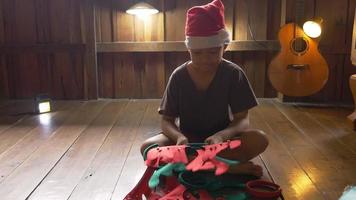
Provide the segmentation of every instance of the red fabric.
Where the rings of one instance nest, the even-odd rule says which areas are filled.
[[[142,178],[141,179],[130,193],[126,195],[126,197],[122,200],[142,200],[142,195],[148,196],[151,194],[151,190],[148,185],[149,180],[154,172],[155,170],[154,168],[150,167],[148,167],[145,172]]]
[[[184,193],[186,190],[185,186],[181,185],[180,185],[177,187],[169,193],[163,197],[158,200],[185,200],[188,198],[184,197]],[[193,198],[189,198],[189,200],[196,200],[196,198],[192,197]]]
[[[153,167],[157,167],[160,165],[170,163],[179,163],[177,162],[187,163],[188,161],[187,156],[185,151],[186,145],[178,145],[174,146],[167,146],[159,147],[152,149],[149,150],[147,154],[146,161],[145,161],[147,166]]]
[[[185,36],[208,36],[217,35],[218,31],[225,27],[224,12],[224,6],[221,0],[215,0],[210,3],[202,6],[196,6],[191,8],[187,11],[185,31]]]
[[[148,184],[149,180],[154,172],[156,168],[148,167],[143,175],[141,179],[130,193],[126,195],[126,197],[122,200],[142,200],[142,195],[143,195],[149,200],[157,200],[161,198],[163,196],[154,192],[149,188]],[[176,187],[180,185],[176,177],[172,176],[173,177],[166,177],[165,184],[165,185],[161,192],[165,194],[169,193],[175,189]]]
[[[189,193],[184,185],[179,185],[173,190],[169,193],[158,200],[198,200],[190,193]],[[208,192],[203,190],[199,190],[198,192],[200,200],[213,200],[213,199]],[[156,200],[157,199],[153,199],[151,200]],[[152,199],[148,199],[150,200]]]
[[[187,165],[186,169],[194,172],[199,170],[216,169],[215,172],[216,175],[220,175],[226,172],[227,171],[229,166],[226,163],[216,160],[216,155],[223,150],[227,148],[234,149],[241,145],[241,141],[239,140],[233,140],[235,141],[230,141],[218,144],[208,145],[204,146],[204,150],[197,150],[198,154],[196,158]]]
[[[176,146],[171,146],[159,147],[149,150],[147,154],[146,164],[149,166],[141,179],[135,187],[123,200],[142,200],[142,194],[149,200],[178,200],[182,199],[189,200],[194,200],[197,198],[188,193],[189,199],[186,195],[186,190],[184,186],[180,185],[176,177],[167,177],[164,188],[160,191],[166,196],[161,197],[161,195],[151,191],[148,185],[149,180],[157,167],[161,164],[174,163],[181,162],[188,163],[186,152],[186,145],[180,145]],[[228,165],[215,159],[216,154],[227,148],[234,149],[241,145],[241,140],[235,140],[217,144],[203,146],[204,149],[197,150],[198,154],[194,160],[187,165],[187,170],[197,171],[204,169],[212,169],[216,168],[215,174],[220,175],[228,170]],[[207,200],[213,200],[206,191],[198,191],[199,193],[200,199]]]

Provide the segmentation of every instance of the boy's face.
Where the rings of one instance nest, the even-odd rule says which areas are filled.
[[[195,66],[204,68],[209,69],[209,68],[218,66],[222,59],[224,51],[224,47],[213,47],[215,48],[197,49],[190,49],[189,51],[192,62]]]

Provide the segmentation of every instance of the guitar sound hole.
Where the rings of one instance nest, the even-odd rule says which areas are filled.
[[[304,38],[300,37],[299,38],[295,38],[292,42],[292,45],[291,46],[294,52],[298,54],[300,54],[304,53],[307,49],[308,45],[306,40]]]

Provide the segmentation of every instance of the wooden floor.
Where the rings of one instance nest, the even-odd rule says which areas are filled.
[[[85,102],[73,101],[59,101],[54,103],[56,112],[40,115],[32,115],[25,113],[30,111],[29,104],[23,101],[0,101],[0,200],[31,199],[39,199],[48,200],[53,199],[88,200],[92,199],[101,200],[121,200],[140,178],[145,168],[139,150],[141,142],[159,131],[159,118],[157,114],[158,100],[102,100]],[[292,105],[281,104],[275,100],[259,99],[260,105],[252,110],[250,115],[252,126],[264,130],[268,135],[270,144],[265,153],[254,161],[265,167],[265,179],[271,179],[282,186],[285,199],[301,199],[306,200],[329,199],[338,199],[346,185],[356,184],[356,133],[352,131],[351,126],[345,119],[351,110],[332,108],[309,108]]]

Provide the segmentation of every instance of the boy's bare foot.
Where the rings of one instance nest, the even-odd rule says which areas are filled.
[[[228,171],[228,173],[237,174],[242,174],[253,175],[259,177],[260,177],[263,175],[263,171],[261,166],[257,165],[250,161],[249,162],[243,163],[236,165],[231,165]]]

